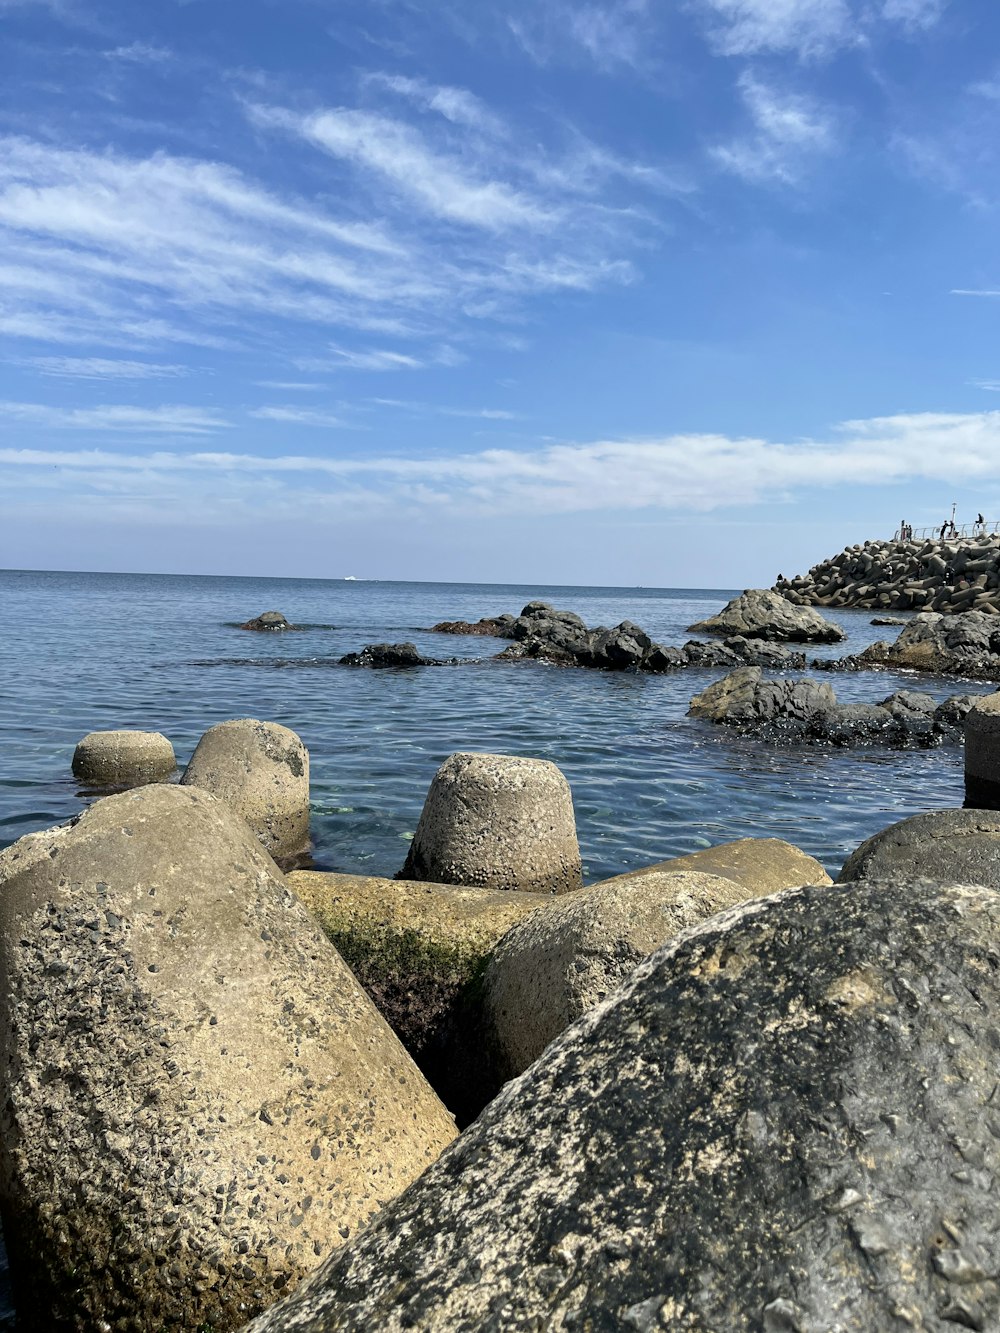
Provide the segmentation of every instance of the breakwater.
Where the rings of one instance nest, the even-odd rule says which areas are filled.
[[[1000,535],[945,540],[869,541],[848,547],[840,553],[813,566],[807,573],[787,580],[780,576],[773,588],[793,603],[832,607],[941,612],[946,614],[975,610],[1000,614]]]

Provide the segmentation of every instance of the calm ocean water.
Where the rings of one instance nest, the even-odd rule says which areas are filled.
[[[689,697],[722,672],[689,670],[657,677],[488,662],[502,642],[432,635],[419,629],[440,620],[513,612],[536,596],[579,613],[591,624],[633,620],[662,642],[682,643],[688,625],[720,608],[732,590],[560,587],[21,572],[0,572],[0,845],[74,815],[85,800],[69,772],[74,743],[88,731],[123,727],[158,730],[170,737],[183,765],[207,726],[246,715],[279,721],[300,733],[311,754],[314,855],[318,868],[389,876],[400,869],[432,775],[444,757],[456,750],[496,751],[548,758],[562,767],[572,786],[587,876],[594,879],[741,836],[786,837],[814,855],[834,874],[856,843],[886,824],[914,812],[962,803],[962,756],[954,747],[925,752],[855,751],[760,746],[685,717]],[[345,652],[382,640],[413,640],[426,655],[463,658],[463,665],[405,671],[345,670],[332,662]],[[957,688],[947,682],[867,674],[830,677],[841,698],[879,700],[896,688],[923,688],[942,698]],[[239,631],[232,624],[273,607],[312,629],[271,637]],[[834,612],[851,637],[847,644],[816,651],[837,656],[889,633],[870,627],[870,612]]]

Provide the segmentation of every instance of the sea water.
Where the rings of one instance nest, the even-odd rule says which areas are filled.
[[[682,644],[689,625],[719,610],[734,590],[526,586],[13,571],[0,574],[0,846],[75,815],[94,796],[81,790],[70,773],[74,745],[87,731],[125,728],[160,731],[170,738],[183,766],[206,728],[227,718],[252,717],[280,722],[298,732],[311,753],[313,859],[317,868],[390,877],[400,869],[434,770],[454,751],[487,751],[538,757],[556,762],[571,783],[586,877],[593,880],[739,837],[780,837],[798,844],[835,875],[848,852],[871,833],[908,814],[962,803],[962,754],[954,745],[928,751],[854,750],[760,743],[686,716],[689,699],[724,671],[685,669],[658,676],[491,661],[504,642],[429,633],[435,621],[515,613],[535,597],[577,612],[591,625],[633,621],[662,643]],[[971,685],[903,675],[865,673],[828,676],[843,701],[880,700],[897,688],[925,689],[940,698]],[[409,640],[426,656],[460,659],[456,664],[404,670],[341,668],[336,659],[371,642]],[[872,628],[870,612],[827,612],[848,633],[847,643],[807,651],[810,656],[839,656],[898,631]],[[243,632],[238,623],[271,608],[309,629],[275,634]]]

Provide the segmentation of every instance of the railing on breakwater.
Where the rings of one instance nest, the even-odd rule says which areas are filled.
[[[992,524],[969,523],[961,525],[947,524],[921,528],[909,528],[906,540],[952,540],[996,535],[1000,534],[1000,521]],[[903,541],[902,528],[897,528],[893,535],[892,541]]]

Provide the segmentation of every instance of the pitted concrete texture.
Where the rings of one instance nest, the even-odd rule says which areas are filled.
[[[787,888],[810,884],[816,885],[832,883],[830,877],[819,862],[794,845],[780,839],[744,838],[721,844],[648,866],[639,868],[603,882],[610,885],[626,878],[637,878],[662,872],[686,870],[720,876],[733,880],[750,891],[745,896],[765,896]]]
[[[203,734],[181,780],[183,785],[200,787],[227,802],[245,820],[267,850],[275,857],[291,857],[307,848],[309,838],[309,753],[296,732],[276,723],[247,718],[219,723]]]
[[[979,884],[1000,890],[1000,813],[988,810],[952,809],[913,816],[893,824],[866,840],[846,860],[837,881],[920,876],[946,883],[954,881]]]
[[[579,887],[583,878],[570,786],[561,772],[552,762],[506,755],[457,753],[443,763],[433,780],[400,878],[506,890],[562,892]]]
[[[497,1078],[502,1082],[523,1072],[561,1032],[623,983],[645,957],[680,931],[755,895],[752,891],[722,876],[688,871],[661,870],[601,883],[559,898],[510,929],[491,954],[482,982],[484,1032]]]
[[[88,733],[76,746],[72,763],[73,774],[79,781],[97,787],[132,787],[159,781],[170,776],[176,770],[176,757],[170,740],[160,733],[137,730],[115,730]]]
[[[197,788],[151,786],[100,801],[71,825],[26,837],[0,854],[0,1200],[19,1298],[19,1328],[121,1333],[237,1328],[293,1285],[418,1175],[454,1136],[453,1122],[347,968],[244,824],[227,805]]]
[[[965,765],[966,803],[979,808],[1000,809],[1000,691],[980,698],[965,717]]]
[[[912,1333],[1000,1327],[996,1189],[1000,1160],[996,1070],[1000,1013],[1000,895],[988,889],[909,881],[800,888],[738,906],[679,936],[640,965],[627,984],[569,1028],[525,1074],[514,1080],[423,1177],[291,1296],[250,1326],[250,1333],[330,1333],[334,1330],[468,1332],[507,1329],[668,1330],[672,1333]]]

